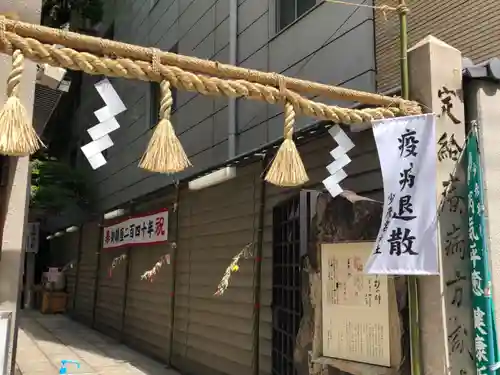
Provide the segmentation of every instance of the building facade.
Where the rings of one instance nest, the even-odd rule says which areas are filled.
[[[262,183],[262,177],[282,135],[283,121],[281,107],[241,100],[235,101],[176,91],[172,123],[194,167],[176,176],[149,173],[137,167],[158,119],[158,86],[154,84],[118,79],[111,80],[128,109],[117,117],[121,127],[110,135],[115,145],[105,152],[107,164],[94,172],[78,148],[90,141],[86,130],[98,122],[92,113],[103,105],[93,85],[103,77],[82,76],[79,103],[70,122],[73,133],[65,154],[77,168],[86,168],[97,192],[95,216],[80,217],[71,213],[50,220],[48,230],[55,231],[77,224],[81,230],[51,240],[51,252],[61,265],[74,260],[76,265],[68,274],[67,288],[71,296],[69,308],[74,317],[189,374],[294,374],[294,361],[306,365],[298,374],[307,374],[307,359],[294,351],[301,316],[309,309],[300,289],[308,282],[302,271],[303,243],[307,240],[308,220],[300,223],[298,189],[283,189]],[[122,0],[117,7],[109,5],[99,33],[116,40],[218,61],[372,92],[398,89],[397,27],[394,14],[387,21],[370,7],[354,7],[317,0]],[[103,219],[103,213],[122,208],[131,214],[147,213],[161,208],[169,208],[169,243],[102,251],[102,227],[114,223]],[[371,132],[349,133],[356,146],[349,154],[352,161],[346,169],[348,176],[342,187],[365,197],[382,200],[382,181],[376,147]],[[299,118],[297,143],[310,178],[304,189],[321,190],[334,141],[326,133],[331,124]],[[198,191],[189,190],[187,181],[223,166],[236,166],[236,177],[222,184]],[[223,296],[215,297],[214,292],[232,257],[250,243],[255,250],[254,257],[243,261]],[[172,264],[164,265],[153,283],[142,281],[140,276],[166,254],[171,256]],[[431,32],[412,7],[410,34],[413,41]],[[285,245],[291,258],[283,259],[276,256],[286,241],[276,242],[278,236],[291,242]],[[110,272],[113,261],[124,254],[127,258]],[[442,369],[443,356],[437,356],[434,368]],[[360,4],[371,5],[370,1],[352,0]],[[355,103],[338,103],[347,107]]]
[[[500,12],[493,2],[485,0],[472,2],[456,0],[445,3],[433,0],[424,0],[420,1],[406,1],[410,11],[408,15],[408,34],[410,46],[414,44],[428,35],[432,35],[461,51],[464,57],[471,59],[477,64],[500,55],[500,40],[498,36],[500,31],[500,25],[498,21],[500,17]],[[375,19],[377,82],[377,90],[381,92],[391,91],[399,86],[399,22],[397,16],[377,11],[375,15]],[[386,5],[394,7],[398,6],[398,0],[375,0],[374,5],[379,6]]]
[[[106,20],[101,27],[102,33],[119,41],[154,47],[179,53],[265,71],[272,71],[316,81],[337,84],[366,91],[375,91],[375,64],[373,12],[369,9],[347,7],[314,0],[295,0],[291,2],[280,0],[238,1],[231,9],[231,0],[204,1],[182,0],[161,0],[148,2],[138,1],[122,1],[111,13],[115,17]],[[110,134],[115,145],[105,152],[108,164],[91,174],[96,186],[99,209],[105,211],[172,183],[173,178],[185,178],[282,137],[282,111],[280,107],[244,100],[238,100],[233,111],[231,101],[224,97],[214,98],[180,91],[175,93],[175,105],[172,123],[194,166],[179,176],[171,177],[148,173],[136,167],[157,122],[158,99],[157,85],[116,78],[113,83],[128,109],[117,117],[122,128]],[[73,152],[77,151],[78,167],[86,168],[88,164],[78,147],[90,141],[86,130],[98,122],[91,113],[103,105],[93,86],[99,77],[83,76],[80,104],[71,122],[74,133]],[[300,128],[310,123],[310,119],[301,116],[296,126]]]
[[[297,244],[293,259],[282,261],[289,271],[280,282],[273,280],[273,211],[276,206],[297,192],[263,185],[261,177],[270,159],[262,160],[262,155],[276,148],[283,131],[282,107],[242,100],[234,101],[176,91],[172,123],[194,167],[176,176],[149,173],[137,167],[158,119],[158,86],[154,84],[118,79],[110,80],[128,109],[117,117],[122,128],[110,134],[115,145],[104,153],[108,164],[93,172],[79,148],[90,140],[86,130],[98,122],[92,112],[104,106],[93,85],[102,78],[83,75],[81,81],[79,105],[70,121],[73,132],[66,154],[76,167],[87,169],[96,189],[96,217],[82,219],[73,213],[50,219],[49,229],[54,231],[73,225],[80,225],[80,230],[52,240],[50,246],[53,259],[62,265],[73,260],[77,266],[68,271],[67,288],[71,295],[69,307],[75,318],[167,362],[187,374],[292,374],[294,341],[302,313],[300,251]],[[149,2],[126,0],[111,10],[100,28],[100,33],[116,40],[252,68],[373,92],[375,88],[374,20],[372,9],[347,7],[314,0],[158,0]],[[102,231],[102,213],[124,207],[138,214],[161,208],[169,208],[169,244],[108,251],[101,251]],[[376,149],[371,134],[364,132],[352,136],[357,147],[348,170],[350,178],[345,187],[361,194],[380,198],[382,188]],[[311,119],[299,117],[296,129],[303,129],[302,141],[297,141],[310,178],[309,187],[318,187],[327,174],[325,167],[330,161],[329,151],[335,144],[329,136],[315,137],[326,132],[325,123],[313,125]],[[236,178],[217,186],[199,191],[190,191],[184,181],[225,163],[238,167]],[[227,291],[220,298],[212,295],[232,258],[249,243],[259,255],[242,262]],[[173,257],[173,265],[164,266],[153,283],[142,281],[140,275],[166,253]],[[124,253],[128,258],[108,276],[112,260]],[[272,307],[273,293],[286,294],[286,304]],[[277,325],[277,314],[283,316],[280,330]],[[174,179],[182,181],[178,187],[173,185]],[[340,103],[346,107],[355,103]]]

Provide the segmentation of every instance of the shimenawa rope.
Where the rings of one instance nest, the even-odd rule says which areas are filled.
[[[170,122],[170,114],[173,101],[170,86],[198,92],[207,95],[223,95],[235,97],[244,97],[255,100],[262,100],[272,104],[282,102],[285,106],[285,138],[266,177],[268,182],[281,186],[298,186],[309,180],[293,139],[293,127],[296,113],[302,113],[310,116],[348,124],[365,122],[398,115],[420,113],[420,107],[415,102],[405,101],[400,98],[390,98],[368,93],[362,93],[356,97],[356,91],[328,86],[340,97],[346,96],[353,100],[368,96],[368,101],[382,101],[396,106],[384,108],[349,109],[332,106],[310,100],[284,87],[289,83],[310,92],[315,90],[307,90],[313,83],[302,81],[298,86],[296,81],[277,74],[252,72],[254,80],[269,81],[279,84],[279,89],[273,86],[241,79],[222,79],[184,70],[177,66],[161,65],[165,53],[155,49],[149,49],[149,61],[138,60],[134,61],[116,54],[118,47],[129,46],[100,39],[89,39],[93,42],[98,41],[101,54],[113,53],[113,58],[97,56],[88,52],[79,52],[73,49],[44,44],[34,38],[26,38],[18,35],[16,28],[12,28],[14,32],[6,31],[7,20],[0,16],[0,40],[3,51],[13,55],[13,69],[9,77],[9,98],[0,116],[0,152],[9,155],[22,155],[35,152],[41,143],[33,128],[26,120],[25,111],[17,97],[17,89],[22,71],[22,64],[25,56],[34,61],[93,74],[160,82],[162,96],[160,110],[160,121],[156,128],[145,153],[140,162],[140,167],[154,172],[171,173],[179,172],[191,165]],[[64,45],[69,40],[68,36],[75,38],[75,34],[60,30],[55,33],[50,29],[42,28],[46,33],[61,38],[60,43]],[[179,61],[189,62],[191,58],[176,55]],[[88,41],[87,36],[81,36],[82,40]],[[132,46],[140,51],[141,47]],[[254,77],[256,73],[263,75]]]
[[[296,116],[293,104],[287,99],[287,90],[284,81],[280,79],[280,95],[285,98],[284,111],[284,140],[277,152],[264,180],[277,186],[290,187],[301,185],[308,181],[308,177],[305,168],[293,139],[293,128]]]
[[[169,80],[162,80],[160,84],[161,97],[159,115],[160,121],[156,127],[147,149],[139,163],[139,167],[153,172],[168,173],[176,173],[188,168],[191,164],[176,134],[172,124],[170,120],[173,101]],[[160,74],[160,65],[157,49],[152,49],[152,69],[155,74]]]
[[[81,53],[71,49],[45,45],[36,40],[28,38],[22,38],[17,35],[7,32],[6,34],[14,46],[22,51],[24,55],[37,62],[41,62],[74,70],[81,70],[88,74],[137,79],[147,81],[161,81],[166,78],[174,87],[191,91],[196,91],[205,95],[223,95],[237,97],[245,97],[255,100],[263,100],[273,104],[279,102],[281,97],[277,88],[241,80],[226,80],[185,71],[177,67],[172,66],[158,65],[159,72],[154,72],[151,62],[137,61],[121,58],[113,59],[100,57],[87,53]],[[304,98],[291,90],[287,89],[287,99],[291,101],[297,112],[310,116],[346,124],[357,123],[399,115],[420,113],[420,109],[416,103],[406,107],[369,108],[361,110],[349,109],[335,106],[331,106]]]
[[[392,105],[401,106],[414,106],[415,102],[392,97],[314,82],[225,64],[215,61],[211,61],[188,56],[179,55],[170,52],[158,51],[159,64],[165,64],[208,75],[232,79],[240,79],[265,85],[278,86],[278,77],[284,80],[288,89],[317,96],[322,96],[334,99],[358,102],[365,104],[384,106]],[[25,38],[32,38],[49,45],[60,45],[81,51],[101,55],[105,55],[102,46],[104,41],[106,45],[106,53],[112,55],[123,58],[127,58],[137,61],[143,61],[150,62],[152,49],[148,48],[76,33],[13,20],[5,20],[5,30]]]
[[[179,140],[176,135],[170,119],[173,100],[169,82],[165,80],[160,83],[161,91],[160,116],[161,120],[156,127],[152,137],[144,154],[140,162],[139,166],[144,169],[154,172],[167,173],[174,173],[182,171],[191,165],[189,160]]]
[[[29,155],[37,151],[42,143],[33,127],[26,111],[19,98],[19,91],[21,78],[24,70],[24,57],[21,51],[15,49],[12,56],[12,69],[8,75],[7,86],[7,100],[3,108],[0,112],[0,153],[5,155],[16,156],[24,156]]]
[[[19,91],[22,75],[24,71],[24,57],[20,50],[14,50],[12,44],[7,40],[6,33],[5,18],[0,16],[0,45],[10,54],[12,54],[12,69],[8,76],[7,83],[7,100],[3,108],[0,112],[0,153],[5,155],[18,156],[28,155],[37,151],[42,143],[32,126],[26,111],[19,98]]]

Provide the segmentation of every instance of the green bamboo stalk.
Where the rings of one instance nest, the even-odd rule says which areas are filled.
[[[407,16],[408,8],[406,7],[405,0],[399,0],[399,7],[398,7],[400,22],[400,59],[401,81],[401,85],[402,97],[405,99],[409,99],[409,79],[408,56],[408,41],[407,20]]]
[[[411,345],[410,343],[411,375],[421,375],[422,371],[421,362],[420,339],[419,316],[418,289],[418,280],[416,276],[409,276],[407,280],[408,284],[408,298],[410,335]],[[409,79],[408,54],[408,39],[407,18],[408,8],[406,7],[405,0],[399,0],[399,4],[398,8],[400,21],[400,59],[401,81],[401,86],[402,98],[409,99],[409,94],[410,90]]]
[[[408,276],[408,293],[410,336],[411,341],[410,348],[411,370],[411,375],[421,375],[421,363],[420,340],[419,315],[418,290],[418,280],[416,276]]]

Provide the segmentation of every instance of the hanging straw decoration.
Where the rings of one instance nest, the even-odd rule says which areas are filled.
[[[119,256],[114,258],[111,265],[108,270],[108,277],[111,278],[112,278],[114,270],[127,258],[127,254],[125,253],[124,253]]]
[[[169,80],[162,80],[160,84],[161,96],[160,109],[159,113],[160,121],[156,127],[147,149],[140,161],[139,167],[152,172],[169,173],[177,173],[191,166],[191,164],[177,136],[170,120],[173,101]],[[152,49],[152,70],[158,74],[160,70],[160,64],[159,51],[156,49]]]
[[[170,120],[171,110],[173,100],[169,82],[165,80],[160,83],[162,97],[160,107],[160,115],[161,119],[156,128],[146,151],[141,160],[139,166],[144,169],[154,172],[167,173],[174,173],[182,171],[191,166],[191,164],[178,138],[175,133],[173,126]]]
[[[156,262],[152,269],[145,271],[141,276],[141,280],[143,280],[148,281],[152,283],[155,279],[155,278],[159,273],[160,269],[166,264],[170,264],[170,254],[165,254]]]
[[[254,243],[249,243],[235,256],[233,257],[231,262],[228,267],[227,267],[223,276],[217,287],[217,289],[213,296],[222,296],[226,290],[228,288],[231,276],[233,272],[238,272],[240,267],[239,266],[239,261],[242,259],[248,259],[253,257],[254,251]]]
[[[22,156],[29,155],[37,151],[43,143],[41,141],[32,125],[25,109],[19,98],[20,81],[24,70],[24,54],[19,50],[14,50],[12,54],[12,69],[8,77],[7,84],[7,100],[3,108],[0,112],[0,154],[12,156]],[[8,42],[5,36],[5,16],[0,17],[0,43],[8,50],[12,50],[12,44]]]
[[[284,135],[284,140],[277,153],[266,175],[265,180],[272,184],[283,187],[293,187],[302,185],[309,180],[305,168],[293,139],[293,128],[295,121],[295,111],[293,105],[287,100],[285,103],[284,118],[285,116]]]

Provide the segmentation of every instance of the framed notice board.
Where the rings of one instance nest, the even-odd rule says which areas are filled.
[[[321,275],[322,293],[323,356],[389,367],[391,366],[389,297],[388,286],[388,277],[384,275],[368,275],[363,272],[364,265],[374,246],[373,242],[358,242],[354,243],[322,244],[321,255],[322,271]]]

